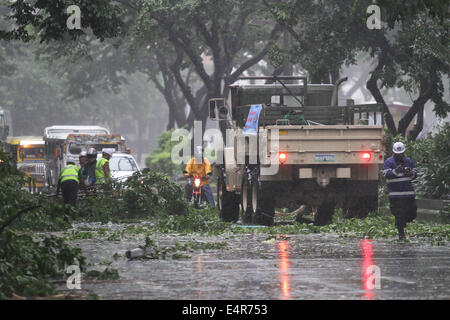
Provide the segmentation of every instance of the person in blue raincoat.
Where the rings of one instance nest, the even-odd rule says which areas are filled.
[[[415,165],[412,159],[404,155],[406,150],[405,145],[401,142],[396,142],[393,146],[393,156],[387,159],[384,164],[383,173],[386,179],[387,187],[387,191],[390,203],[390,209],[395,218],[395,224],[399,234],[399,239],[405,239],[405,234],[404,229],[407,223],[411,222],[417,217],[417,207],[415,199],[415,194],[414,187],[412,182],[417,178],[417,174]]]

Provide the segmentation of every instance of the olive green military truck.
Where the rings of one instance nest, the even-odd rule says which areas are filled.
[[[297,208],[303,204],[311,206],[314,210],[314,224],[319,225],[330,224],[335,208],[341,207],[349,216],[364,217],[378,206],[378,172],[384,161],[383,138],[384,133],[381,106],[377,104],[354,105],[349,99],[344,107],[338,105],[338,87],[345,79],[338,80],[335,85],[321,84],[307,84],[306,77],[244,77],[230,87],[231,97],[231,106],[222,98],[209,100],[209,115],[212,120],[218,120],[225,142],[223,154],[214,169],[218,177],[218,205],[222,220],[237,221],[241,210],[243,222],[267,225],[273,224],[275,208]]]

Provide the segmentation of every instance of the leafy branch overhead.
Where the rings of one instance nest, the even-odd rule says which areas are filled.
[[[88,94],[102,82],[115,86],[124,81],[116,73],[141,71],[149,76],[164,97],[169,107],[169,129],[176,124],[180,127],[185,125],[192,126],[194,119],[205,121],[208,98],[228,95],[227,85],[237,80],[240,75],[260,62],[266,55],[268,51],[278,40],[281,30],[261,1],[252,2],[241,0],[228,1],[204,0],[188,1],[159,1],[147,0],[113,1],[92,0],[88,2],[82,1],[73,1],[69,4],[80,6],[82,26],[81,30],[66,30],[66,22],[68,15],[63,11],[69,5],[68,1],[39,1],[33,5],[19,0],[8,8],[16,27],[2,34],[4,38],[29,41],[35,38],[51,47],[57,42],[57,50],[50,50],[54,59],[64,55],[72,63],[77,63],[88,52],[97,47],[83,82],[70,82]],[[127,54],[131,53],[129,60],[120,65],[115,66],[116,72],[96,67],[111,55],[116,56],[114,50],[106,45],[96,42],[95,38],[108,43],[115,43],[119,51]],[[190,108],[189,114],[183,115],[183,110],[187,102]],[[265,22],[254,24],[256,20]],[[204,61],[211,59],[209,64]],[[34,16],[31,12],[38,12]]]
[[[142,46],[150,44],[150,48],[157,53],[161,46],[167,49],[172,61],[168,65],[195,118],[199,120],[205,120],[207,115],[206,108],[207,98],[227,95],[227,85],[233,83],[245,71],[263,59],[269,49],[277,40],[281,30],[280,26],[270,20],[261,2],[235,1],[154,1],[148,0],[143,2],[136,25],[136,42]],[[182,76],[182,72],[187,69],[194,71],[198,82],[195,90]],[[256,28],[251,26],[250,21],[256,17],[269,19],[268,27]],[[204,57],[211,56],[211,65],[205,64]]]
[[[425,103],[431,101],[435,104],[434,111],[439,117],[446,117],[450,109],[448,102],[444,101],[443,82],[444,77],[449,76],[450,50],[448,1],[410,1],[406,2],[376,1],[381,13],[382,29],[369,29],[366,22],[370,16],[366,9],[374,3],[368,0],[342,1],[271,1],[265,0],[265,4],[279,23],[289,31],[294,40],[291,58],[307,70],[313,82],[328,82],[329,74],[335,81],[342,65],[356,63],[358,53],[367,52],[374,58],[375,63],[366,85],[375,100],[384,105],[384,113],[388,129],[394,135],[399,133],[405,137],[407,128],[415,115],[419,118],[409,137],[414,140],[423,128],[423,115]],[[400,87],[415,97],[409,112],[403,117],[397,129],[380,89]]]
[[[123,30],[124,23],[120,18],[121,14],[121,10],[116,1],[102,0],[89,1],[77,0],[41,0],[32,2],[24,0],[19,0],[8,3],[4,1],[0,5],[9,7],[9,20],[13,21],[12,27],[6,30],[0,30],[0,39],[30,41],[36,38],[41,42],[61,41],[76,40],[89,29],[97,37],[101,40],[118,36]],[[82,14],[82,29],[67,30],[67,19],[71,16],[67,12],[67,8],[72,5],[78,5]]]
[[[368,29],[367,22],[371,15],[367,10],[374,2],[370,0],[330,1],[232,0],[228,1],[208,0],[90,0],[44,0],[33,2],[20,0],[12,2],[2,2],[0,9],[9,22],[0,24],[0,39],[41,42],[50,60],[71,65],[69,97],[78,97],[92,94],[95,90],[107,88],[117,92],[126,81],[126,74],[138,72],[145,74],[163,96],[169,110],[168,129],[187,125],[191,129],[194,120],[207,121],[207,100],[212,97],[228,96],[228,85],[234,82],[245,72],[266,71],[260,62],[271,59],[273,66],[268,72],[277,74],[289,68],[280,69],[282,65],[296,65],[306,72],[312,84],[335,82],[339,77],[342,66],[356,63],[361,52],[369,55],[373,62],[366,86],[375,100],[383,105],[386,124],[392,134],[406,135],[408,126],[417,114],[417,122],[409,137],[415,139],[423,128],[424,105],[428,102],[434,103],[434,113],[444,118],[450,110],[448,102],[444,100],[443,78],[449,75],[449,30],[448,2],[440,0],[426,1],[414,0],[403,3],[381,0],[375,4],[381,9],[381,29]],[[389,110],[387,97],[382,94],[384,88],[401,88],[413,96],[410,110],[397,127]],[[82,28],[78,30],[67,30],[66,23],[69,16],[65,10],[70,5],[78,5],[81,11]],[[0,48],[0,62],[3,55]]]

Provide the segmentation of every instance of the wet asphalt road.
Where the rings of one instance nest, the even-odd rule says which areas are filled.
[[[256,300],[279,299],[450,299],[450,245],[432,246],[416,240],[409,243],[399,242],[395,239],[379,240],[341,238],[337,236],[320,234],[298,235],[283,235],[269,239],[267,234],[251,234],[233,234],[210,237],[162,235],[151,237],[160,246],[170,246],[177,242],[183,243],[188,241],[205,242],[226,242],[226,248],[212,250],[185,252],[189,257],[184,259],[172,259],[128,260],[125,256],[126,251],[144,243],[144,237],[139,235],[118,241],[91,239],[72,241],[82,248],[90,269],[104,270],[105,266],[119,270],[120,279],[112,281],[81,281],[82,293],[95,293],[102,299],[245,299]],[[58,289],[66,293],[65,285],[59,284]],[[378,278],[378,282],[372,281],[374,277]]]

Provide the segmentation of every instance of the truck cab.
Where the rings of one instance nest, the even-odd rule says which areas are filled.
[[[109,130],[101,126],[67,125],[63,125],[59,126],[53,126],[45,128],[44,132],[45,150],[46,183],[49,189],[56,188],[61,170],[64,168],[68,160],[78,162],[78,155],[73,147],[73,154],[70,149],[73,140],[67,139],[71,135],[86,135],[87,137],[97,135],[110,135]]]
[[[100,155],[103,149],[111,149],[115,152],[126,152],[125,139],[121,135],[115,134],[69,134],[65,142],[63,149],[63,153],[66,155],[67,159],[71,159],[73,161],[78,165],[79,163],[79,154],[83,151],[87,152],[89,148],[95,148]]]

